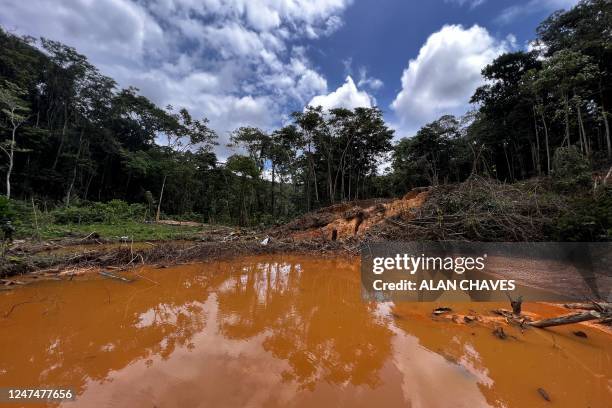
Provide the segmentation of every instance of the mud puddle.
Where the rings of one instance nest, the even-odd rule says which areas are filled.
[[[78,394],[76,401],[63,404],[68,407],[211,407],[309,406],[512,407],[606,407],[612,396],[612,343],[608,334],[583,325],[573,325],[545,330],[505,328],[508,338],[502,341],[491,334],[491,329],[477,323],[459,325],[447,319],[432,319],[431,312],[439,303],[362,303],[358,259],[317,259],[301,256],[271,255],[178,266],[164,269],[142,268],[132,273],[133,284],[91,275],[66,282],[45,281],[0,294],[0,387],[64,386],[73,388]],[[490,309],[509,305],[491,303],[466,303],[450,305],[456,313],[486,315]],[[559,307],[543,304],[525,304],[524,310],[543,316],[559,315]],[[537,388],[545,390],[551,401],[544,401]],[[579,329],[588,335],[581,339],[571,333]]]

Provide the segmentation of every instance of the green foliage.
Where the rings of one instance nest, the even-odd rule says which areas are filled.
[[[85,224],[70,224],[62,225],[51,223],[46,223],[40,227],[40,238],[47,239],[71,237],[85,237],[94,232],[99,235],[101,239],[113,241],[117,241],[122,237],[129,237],[130,240],[139,241],[145,241],[183,239],[195,239],[200,237],[201,227],[181,226],[136,222],[132,221],[123,221],[123,222],[112,224],[101,223]],[[34,231],[30,228],[17,228],[16,233],[18,237],[24,237],[31,236]]]
[[[125,221],[139,221],[143,220],[146,209],[145,205],[141,204],[130,204],[121,200],[113,200],[107,203],[98,202],[85,204],[80,206],[70,206],[57,208],[51,212],[52,216],[57,224],[86,224],[101,223],[114,224],[121,223]]]
[[[585,197],[576,199],[571,202],[570,208],[555,219],[550,232],[552,239],[559,241],[586,242],[601,241],[612,241],[612,188],[609,187],[598,193],[595,197]]]
[[[561,147],[556,150],[553,159],[553,183],[556,189],[561,192],[575,192],[589,190],[592,186],[592,181],[591,168],[588,159],[578,151],[574,146],[569,147]]]
[[[4,196],[0,196],[0,219],[2,219],[6,218],[10,220],[12,220],[15,216],[15,212],[11,204],[11,200],[10,200]]]
[[[270,132],[247,125],[233,132],[231,142],[244,152],[221,163],[212,151],[217,139],[206,118],[194,118],[185,108],[159,107],[133,88],[119,89],[114,80],[103,75],[78,51],[56,41],[23,39],[0,29],[0,75],[2,110],[0,114],[0,141],[12,136],[11,118],[20,123],[16,142],[0,143],[6,157],[14,153],[13,197],[37,197],[46,203],[83,202],[40,214],[41,229],[53,218],[64,224],[119,223],[153,217],[164,186],[160,210],[181,219],[249,225],[268,224],[284,220],[309,210],[337,202],[401,194],[416,186],[462,182],[475,174],[507,182],[549,175],[554,160],[554,182],[559,191],[574,194],[591,187],[588,162],[608,168],[612,153],[608,123],[612,101],[612,48],[609,34],[612,11],[609,0],[583,0],[569,11],[553,13],[538,29],[536,51],[503,53],[482,70],[484,84],[471,97],[478,109],[461,118],[445,115],[391,146],[394,133],[385,122],[379,108],[331,109],[312,107],[292,114],[290,124]],[[14,203],[16,223],[31,230],[35,222],[31,202]],[[484,209],[514,211],[504,203],[477,195],[468,199],[484,201]],[[439,202],[445,211],[461,211],[451,199]],[[393,170],[380,177],[379,167],[391,157]],[[572,144],[573,150],[560,149],[552,161],[554,149]]]

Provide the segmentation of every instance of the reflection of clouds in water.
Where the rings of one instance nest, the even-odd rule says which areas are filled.
[[[477,378],[478,383],[490,388],[494,385],[493,379],[489,377],[489,370],[484,365],[480,355],[473,345],[467,342],[461,343],[458,338],[454,337],[460,345],[465,353],[459,358],[458,363]]]
[[[140,329],[156,325],[176,325],[181,317],[187,317],[188,315],[196,313],[202,310],[202,304],[199,302],[190,302],[180,306],[164,303],[160,303],[137,316],[137,320],[135,327]]]
[[[283,256],[276,263],[263,256],[229,262],[221,261],[156,270],[146,268],[138,273],[160,283],[154,286],[146,279],[131,283],[79,281],[60,287],[49,283],[49,289],[57,292],[62,305],[53,316],[40,314],[44,306],[26,305],[12,315],[11,337],[0,337],[0,356],[3,362],[0,381],[6,382],[74,384],[82,405],[176,406],[180,395],[181,406],[257,406],[301,404],[305,406],[369,405],[456,406],[457,400],[474,407],[529,400],[515,386],[499,391],[509,380],[502,375],[512,370],[498,355],[496,339],[487,332],[474,338],[470,333],[476,326],[457,331],[455,326],[430,320],[431,305],[418,304],[368,303],[361,300],[358,262]],[[599,339],[589,331],[589,350],[581,349],[581,356],[591,359]],[[540,348],[514,350],[536,362]],[[504,354],[520,346],[517,341],[504,343]],[[538,364],[535,376],[550,366]],[[27,299],[32,289],[25,287],[22,296]],[[567,339],[557,338],[559,346]],[[557,363],[555,371],[566,366]],[[573,363],[564,358],[562,364]]]
[[[392,339],[393,347],[392,357],[394,365],[403,377],[401,385],[405,399],[411,407],[434,407],[459,406],[458,395],[461,399],[460,406],[471,407],[488,407],[489,405],[478,387],[478,377],[461,365],[449,361],[441,355],[431,351],[421,345],[419,338],[396,325],[392,315],[393,302],[377,303],[376,316],[387,317],[388,327],[394,334]],[[440,392],[440,387],[444,387],[444,392]]]
[[[390,334],[384,325],[372,318],[369,306],[361,302],[358,280],[352,279],[357,267],[348,263],[336,262],[332,264],[334,273],[329,273],[329,267],[315,268],[311,265],[309,269],[299,262],[261,262],[250,268],[241,268],[239,278],[230,278],[231,284],[224,283],[219,294],[219,326],[222,333],[229,339],[245,339],[267,332],[263,347],[276,357],[288,361],[291,368],[283,373],[284,381],[296,381],[304,389],[311,389],[320,382],[375,386],[379,383],[378,372],[388,355]]]

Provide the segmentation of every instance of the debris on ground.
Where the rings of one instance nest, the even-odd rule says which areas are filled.
[[[551,401],[551,399],[548,393],[542,388],[538,388],[537,390],[540,396],[545,400],[549,402]]]
[[[432,313],[434,315],[441,315],[452,311],[452,309],[448,307],[439,307],[435,309],[434,309]]]
[[[99,274],[105,277],[106,277],[122,281],[122,282],[129,283],[133,282],[133,280],[105,271],[100,271]]]
[[[493,331],[493,335],[494,335],[500,339],[504,340],[505,338],[506,340],[507,336],[502,327],[498,326]]]
[[[200,227],[206,225],[204,224],[199,222],[189,221],[185,221],[165,220],[160,220],[155,222],[158,224],[161,224],[179,226],[183,226]]]
[[[475,316],[469,315],[467,315],[463,317],[465,323],[470,323],[476,320],[477,318]]]
[[[542,193],[548,190],[545,180],[534,179],[519,183],[510,184],[477,176],[473,176],[463,183],[431,187],[421,205],[415,205],[408,211],[402,211],[371,228],[368,234],[373,239],[385,239],[419,241],[444,241],[449,240],[490,242],[503,241],[546,241],[546,229],[552,221],[567,205],[563,197]]]

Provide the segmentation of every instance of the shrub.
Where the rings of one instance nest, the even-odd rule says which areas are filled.
[[[110,224],[127,221],[138,221],[143,219],[146,209],[144,204],[130,204],[121,200],[113,200],[107,203],[97,202],[58,208],[52,211],[56,223],[61,224],[82,224],[105,223]]]
[[[558,191],[563,192],[573,193],[590,189],[592,184],[591,167],[587,158],[583,155],[573,146],[569,147],[561,147],[556,149],[554,153],[552,175],[554,188]]]
[[[570,208],[558,217],[553,223],[551,234],[553,238],[558,241],[588,242],[595,241],[612,241],[612,188],[610,187],[601,191],[594,197],[586,197],[573,200]]]
[[[0,220],[5,218],[12,219],[13,219],[15,215],[15,211],[12,207],[10,200],[5,197],[7,196],[0,196]]]

